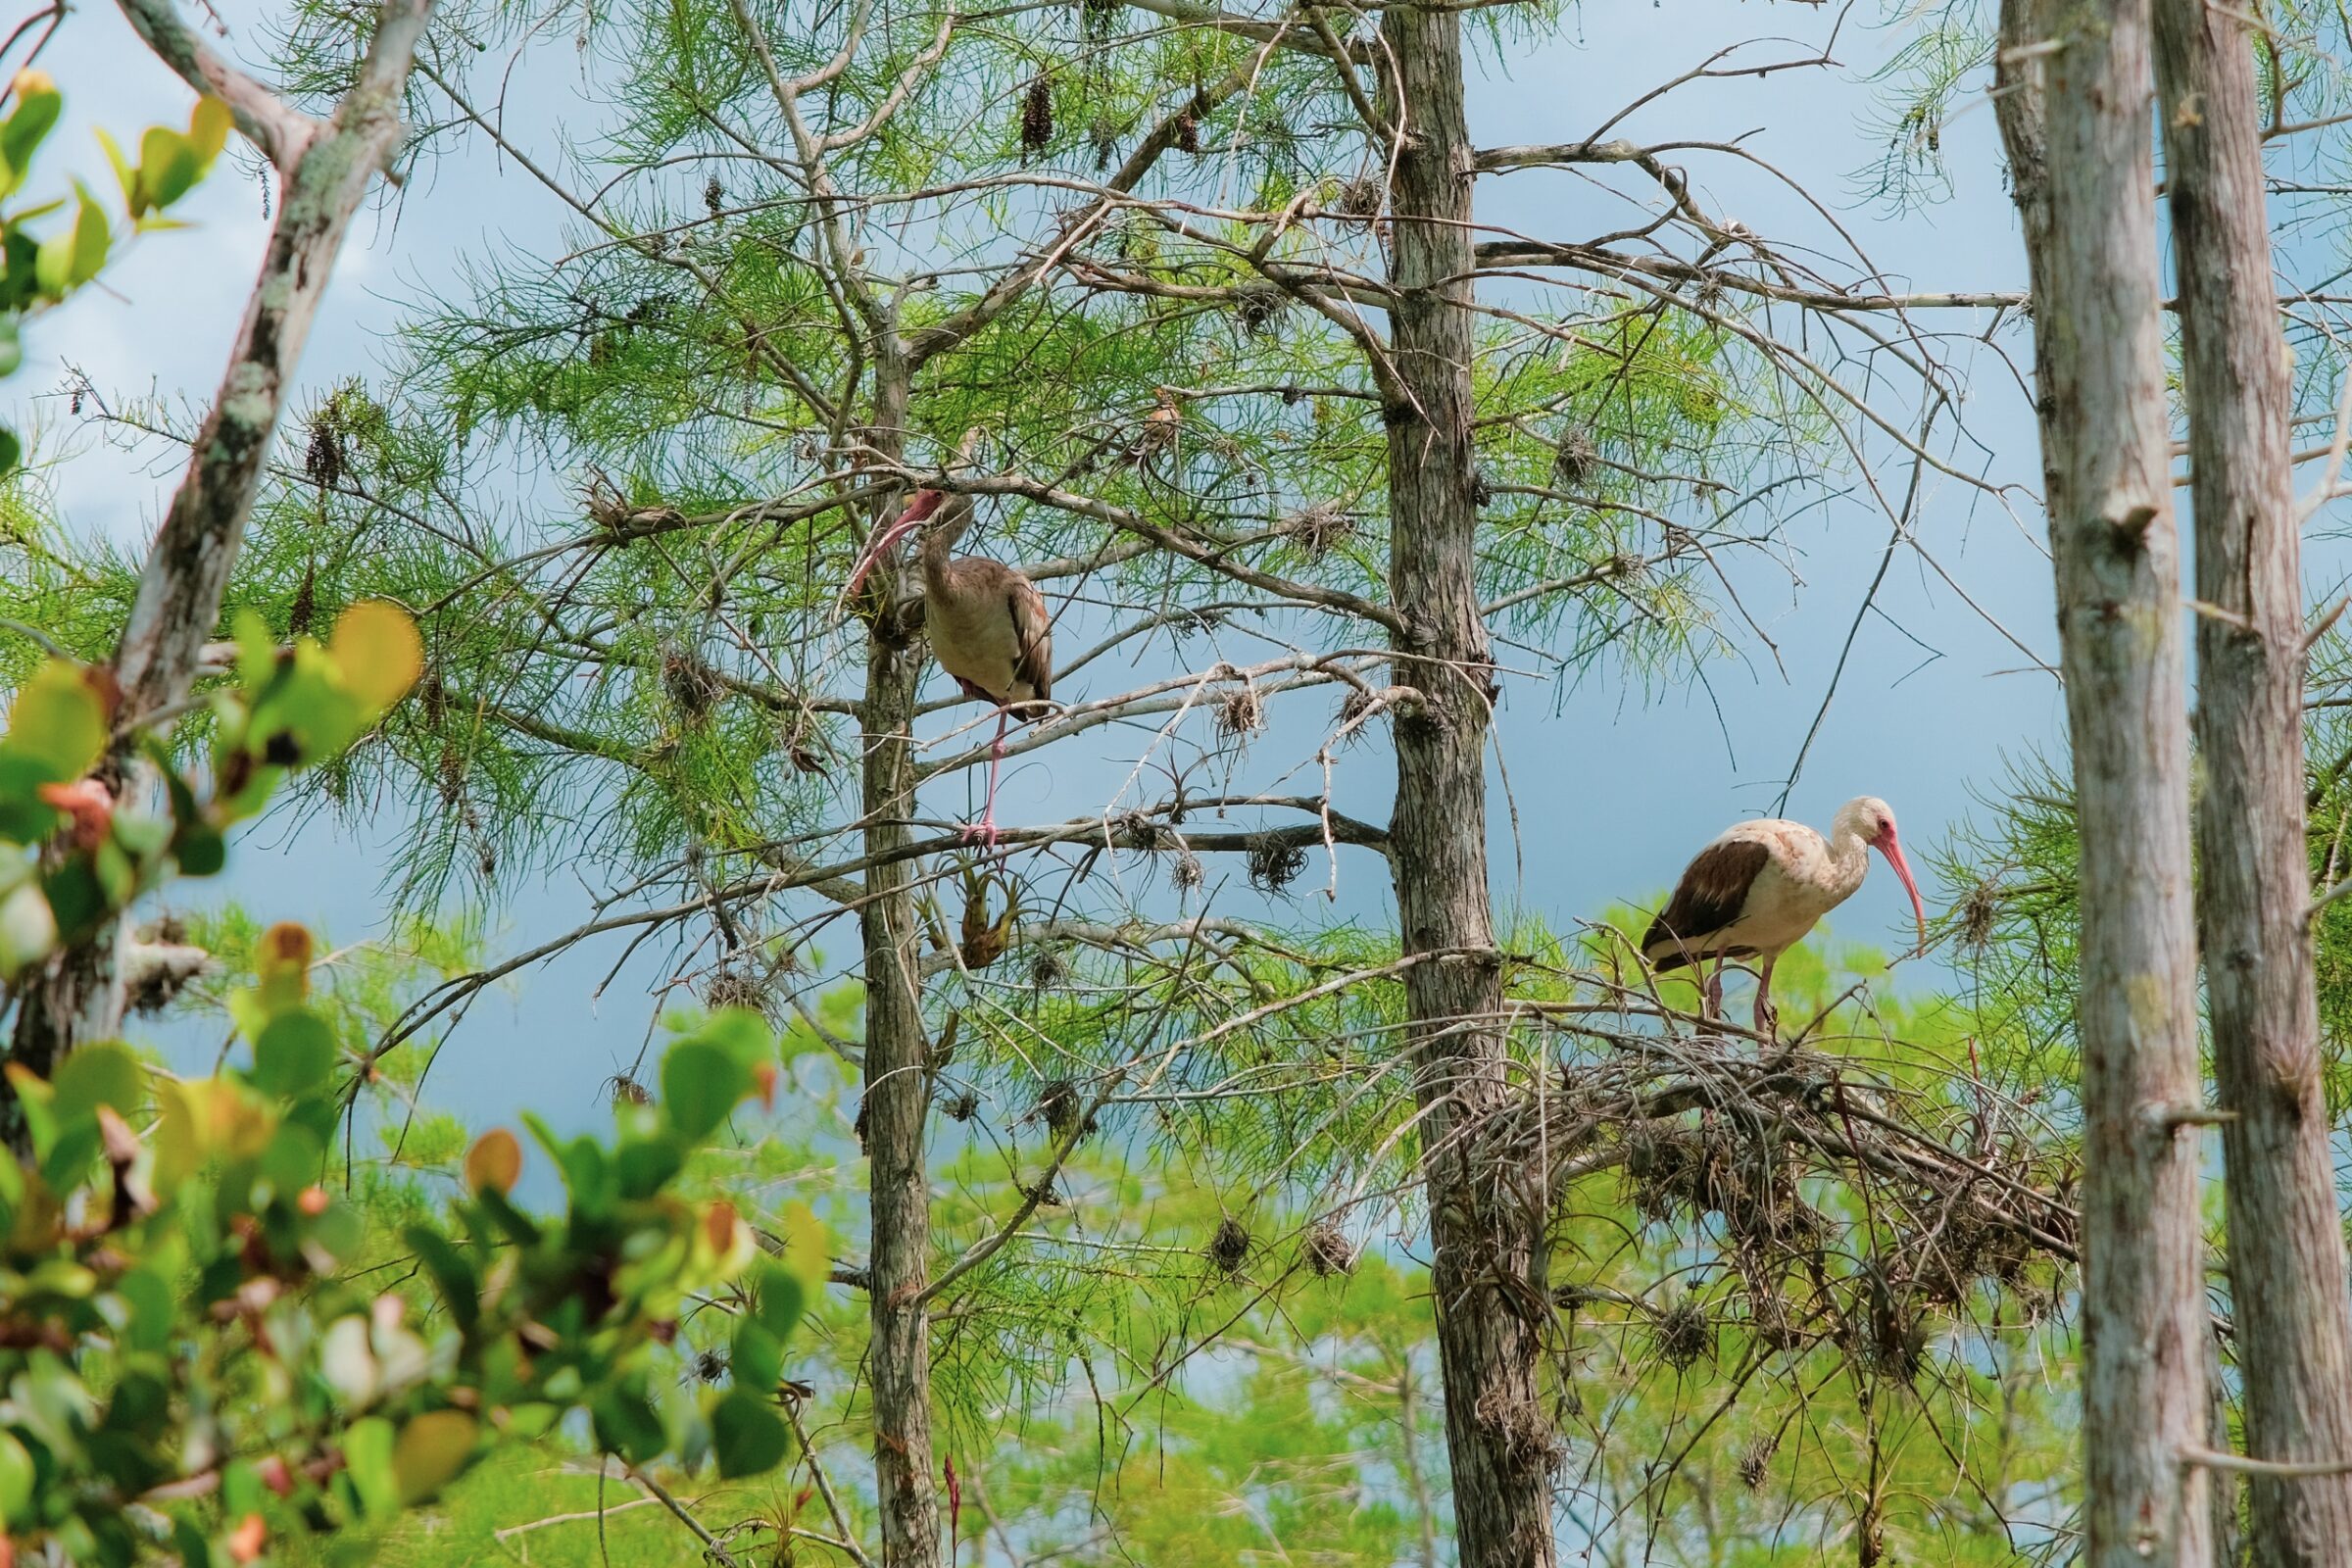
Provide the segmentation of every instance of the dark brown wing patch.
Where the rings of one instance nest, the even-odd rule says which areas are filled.
[[[1719,842],[1704,849],[1686,868],[1666,908],[1653,920],[1642,942],[1643,953],[1658,970],[1669,970],[1690,961],[1709,937],[1734,923],[1740,916],[1752,884],[1771,857],[1768,846],[1757,840],[1745,839]]]
[[[1016,683],[1025,683],[1032,691],[1036,700],[1051,700],[1052,671],[1050,616],[1042,595],[1031,581],[1017,573],[1009,586],[1007,606],[1015,633],[1018,650],[1014,671]]]

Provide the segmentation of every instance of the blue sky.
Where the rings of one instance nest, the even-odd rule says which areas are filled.
[[[1852,499],[1806,512],[1788,524],[1787,561],[1740,569],[1741,599],[1776,645],[1711,667],[1705,687],[1628,690],[1598,678],[1565,694],[1523,680],[1508,690],[1498,731],[1521,831],[1494,796],[1496,902],[1569,919],[1659,893],[1697,847],[1728,823],[1771,807],[1813,716],[1887,538],[1881,515]],[[74,429],[53,388],[75,367],[109,396],[210,397],[267,233],[257,173],[224,165],[184,209],[196,230],[143,239],[107,281],[37,325],[10,394],[45,423],[57,503],[70,528],[138,542],[162,514],[175,476],[169,453],[121,450]],[[1914,846],[1938,839],[2014,754],[2063,733],[2060,691],[1907,550],[1898,554],[1789,804],[1789,814],[1823,825],[1845,798],[1869,792],[1892,802]],[[1982,91],[1966,97],[1941,138],[1955,177],[1948,201],[1899,214],[1861,199],[1854,173],[1875,160],[1867,71],[1885,58],[1892,37],[1847,21],[1834,72],[1699,81],[1640,112],[1611,134],[1702,141],[1754,135],[1744,144],[1825,203],[1899,288],[2021,288],[2023,257]],[[427,168],[394,206],[362,217],[328,296],[302,373],[313,388],[374,368],[403,303],[455,285],[460,259],[501,247],[559,255],[565,215],[543,189],[481,147]],[[1778,31],[1818,47],[1836,19],[1830,7],[1709,0],[1590,6],[1544,45],[1487,63],[1471,116],[1481,143],[1555,142],[1582,137],[1636,93],[1695,64],[1721,44]],[[592,1000],[613,952],[599,949],[533,973],[515,998],[481,1004],[435,1074],[434,1099],[487,1120],[527,1102],[567,1123],[588,1116],[611,1065],[633,1055],[649,1025],[644,964]],[[374,920],[381,845],[402,826],[391,813],[365,827],[261,825],[243,840],[227,889],[263,917],[309,920],[349,941]],[[1973,599],[2046,660],[2056,653],[2038,512],[2021,496],[2008,514],[1967,485],[1930,482],[1919,539]],[[93,182],[104,176],[89,125],[123,129],[184,113],[189,93],[148,57],[111,6],[76,12],[43,61],[68,93],[68,124],[55,142]],[[1998,479],[2030,486],[2037,473],[2029,405],[1991,349],[1945,343],[1977,390],[1965,414]],[[1531,172],[1481,184],[1481,219],[1527,234],[1578,237],[1614,224],[1589,183]],[[1824,220],[1757,167],[1691,153],[1681,156],[1707,202],[1763,232],[1827,241]],[[1008,819],[1093,810],[1135,755],[1107,746],[1042,757],[1007,779]],[[492,949],[501,953],[571,922],[597,868],[517,892]],[[1838,917],[1839,936],[1897,944],[1908,918],[1899,890],[1882,871]],[[529,114],[585,127],[597,112],[570,81],[540,81],[529,93]],[[1344,803],[1380,816],[1388,784],[1372,744],[1350,755]],[[231,49],[256,59],[258,9],[225,5]],[[1351,895],[1375,869],[1361,859],[1347,868]],[[1763,45],[1752,61],[1791,58],[1799,47]],[[2023,355],[2024,332],[2012,322],[1999,342]],[[1937,323],[1982,332],[1984,316]],[[1349,905],[1376,917],[1382,899]]]

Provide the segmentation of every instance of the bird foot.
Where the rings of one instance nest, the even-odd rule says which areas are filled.
[[[1777,1005],[1767,1002],[1759,1002],[1754,1014],[1754,1026],[1757,1033],[1769,1040],[1777,1040],[1779,1015]]]
[[[959,831],[960,841],[967,844],[979,844],[992,852],[999,850],[1003,832],[991,818],[985,818],[978,822],[965,824]]]

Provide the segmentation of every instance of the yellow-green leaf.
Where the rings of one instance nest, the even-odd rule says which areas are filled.
[[[80,668],[62,661],[50,661],[35,671],[19,692],[3,743],[9,753],[33,764],[46,781],[64,783],[83,776],[97,760],[107,741],[107,716],[103,702]]]
[[[103,212],[85,189],[76,181],[78,199],[74,223],[72,233],[71,283],[77,286],[95,278],[104,266],[111,241],[109,224]]]
[[[196,149],[184,135],[163,126],[152,126],[141,135],[140,191],[147,204],[156,208],[168,208],[191,188],[202,172]]]
[[[306,928],[295,922],[280,922],[268,929],[256,951],[257,989],[265,1017],[273,1017],[281,1011],[301,1004],[307,999],[314,942]]]
[[[222,149],[232,122],[232,114],[225,102],[208,94],[198,100],[192,115],[188,139],[200,162],[200,169],[208,170]]]
[[[457,1409],[441,1409],[418,1414],[399,1432],[391,1463],[403,1502],[411,1505],[429,1498],[464,1469],[475,1444],[477,1426],[473,1417]]]
[[[364,601],[351,606],[341,614],[330,636],[329,649],[345,688],[377,711],[390,708],[413,687],[422,671],[422,644],[412,618],[398,607],[383,601]]]
[[[128,216],[136,220],[143,213],[137,172],[113,136],[100,126],[95,132],[119,182]]]

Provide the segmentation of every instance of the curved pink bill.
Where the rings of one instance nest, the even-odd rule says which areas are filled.
[[[1906,890],[1913,905],[1922,950],[1927,946],[1927,936],[1924,904],[1898,841],[1895,830],[1890,823],[1877,841],[1877,847],[1886,858]]]
[[[842,597],[846,601],[855,595],[862,581],[899,541],[932,514],[946,498],[940,491],[922,490],[913,496],[905,512],[889,525],[875,534],[864,549],[843,590]]]

